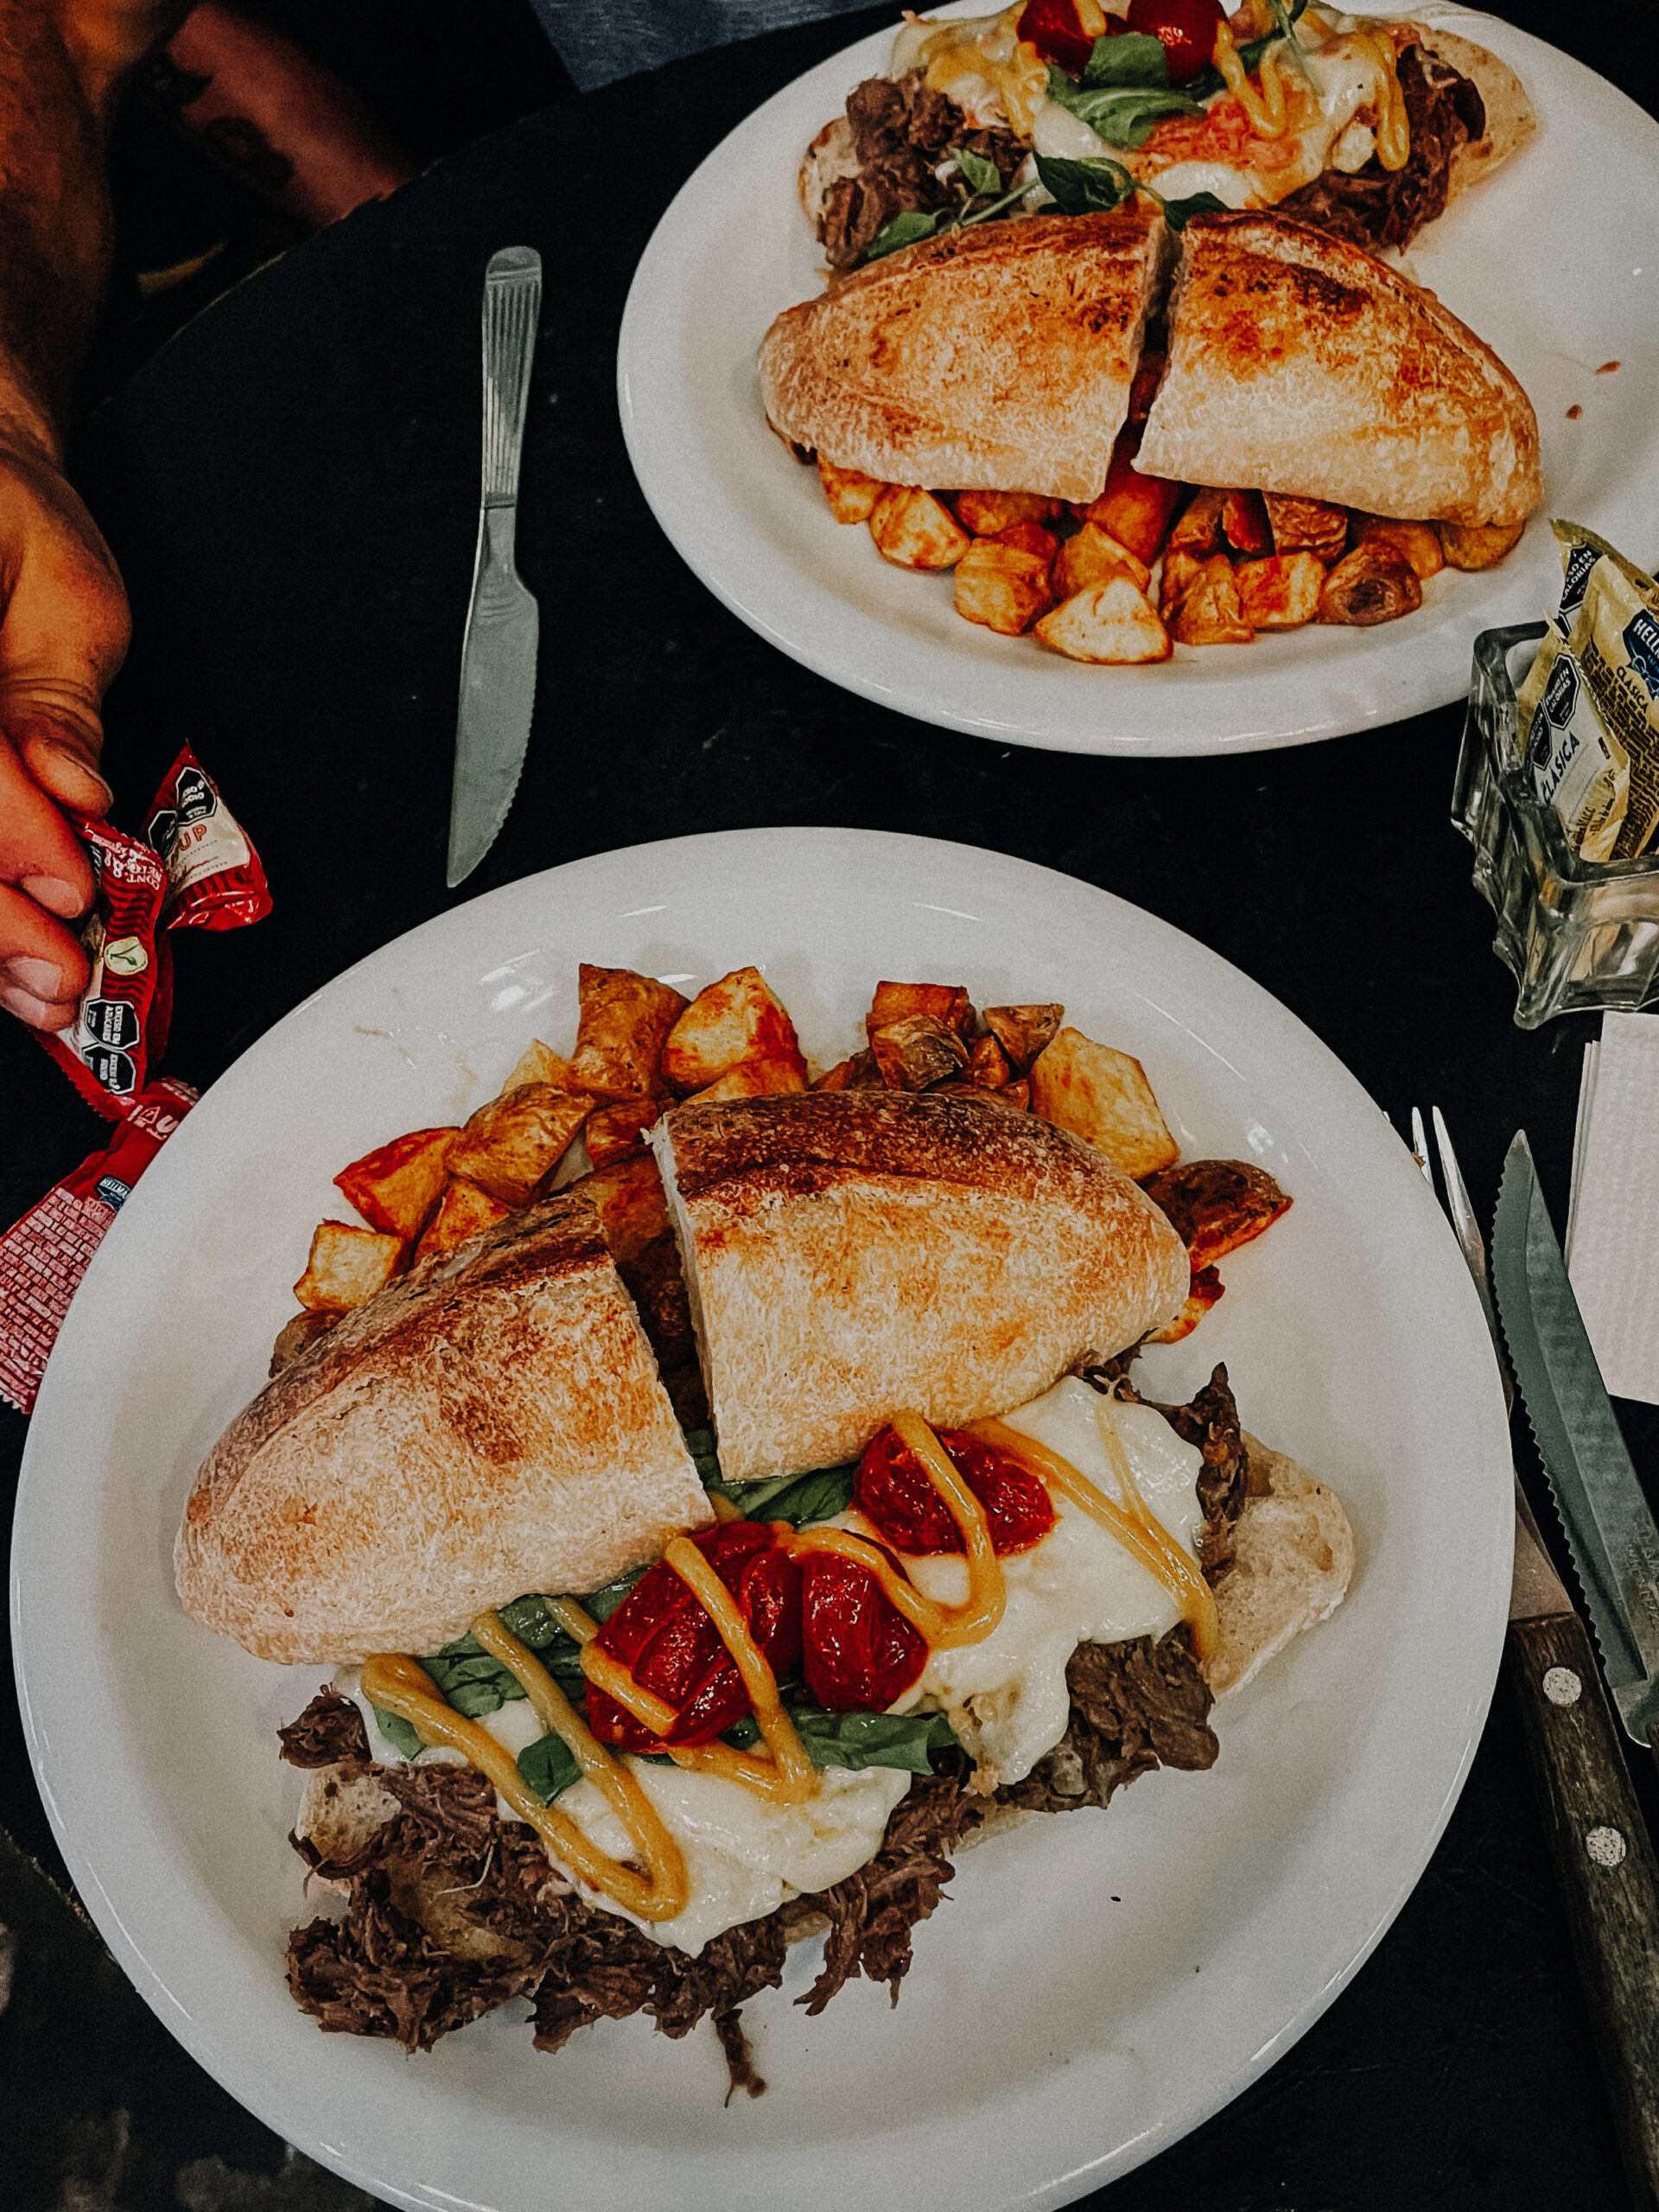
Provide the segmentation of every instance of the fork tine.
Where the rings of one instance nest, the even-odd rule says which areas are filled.
[[[1414,1106],[1411,1110],[1412,1150],[1425,1179],[1433,1192],[1435,1188],[1428,1141],[1421,1109]]]
[[[1440,1109],[1436,1106],[1431,1109],[1447,1211],[1459,1245],[1478,1294],[1497,1354],[1507,1407],[1513,1408],[1513,1386],[1491,1289],[1485,1245]]]

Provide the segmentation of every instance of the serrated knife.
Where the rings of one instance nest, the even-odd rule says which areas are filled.
[[[1528,1745],[1633,2198],[1643,2212],[1659,2206],[1659,1866],[1619,1751],[1617,1727],[1595,1670],[1589,1637],[1560,1589],[1524,1512],[1518,1527],[1509,1648]],[[1659,1540],[1593,1358],[1522,1132],[1511,1143],[1502,1179],[1493,1238],[1492,1279],[1512,1364],[1625,1729],[1652,1749],[1653,1620],[1642,1602]],[[1522,1568],[1526,1553],[1542,1576],[1529,1592]],[[1625,1611],[1627,1594],[1637,1599],[1635,1621]]]
[[[494,253],[486,267],[482,307],[483,440],[480,509],[473,586],[463,645],[447,870],[448,887],[458,886],[486,856],[512,808],[527,747],[535,695],[538,626],[537,602],[518,576],[514,558],[519,465],[541,297],[541,259],[531,247],[512,247]]]

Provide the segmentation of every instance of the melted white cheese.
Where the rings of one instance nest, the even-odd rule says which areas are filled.
[[[1065,1668],[1077,1643],[1164,1635],[1180,1616],[1174,1600],[1157,1579],[1084,1511],[1056,1496],[1057,1526],[1040,1546],[1002,1559],[1008,1601],[1000,1626],[979,1643],[932,1652],[921,1679],[899,1706],[936,1705],[945,1710],[963,1742],[994,1783],[1021,1780],[1063,1735],[1070,1715]],[[1118,1404],[1112,1412],[1146,1506],[1179,1541],[1189,1546],[1202,1521],[1195,1486],[1202,1458],[1150,1407]],[[1049,1446],[1115,1500],[1118,1491],[1097,1423],[1100,1394],[1069,1376],[1033,1403],[1005,1417],[1008,1425]],[[912,1580],[938,1603],[960,1604],[968,1593],[967,1565],[959,1554],[906,1560]]]

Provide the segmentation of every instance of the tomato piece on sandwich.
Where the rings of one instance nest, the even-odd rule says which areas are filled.
[[[1034,46],[1044,58],[1057,64],[1073,76],[1081,78],[1092,54],[1096,34],[1085,29],[1082,11],[1074,0],[1027,0],[1018,22],[1018,38]],[[1098,18],[1099,9],[1088,10],[1090,16]]]
[[[916,1458],[889,1427],[874,1440],[861,1461],[852,1503],[895,1550],[917,1555],[964,1552],[964,1540],[950,1510]],[[1052,1531],[1057,1518],[1047,1490],[1037,1475],[995,1449],[962,1433],[938,1431],[940,1443],[985,1510],[995,1551],[999,1556],[1031,1549]]]
[[[874,1574],[858,1562],[830,1552],[808,1553],[802,1564],[802,1615],[804,1677],[809,1693],[824,1710],[884,1710],[915,1682],[926,1663],[928,1646],[918,1630],[893,1605]]]
[[[1217,28],[1225,18],[1218,0],[1130,0],[1127,19],[1128,29],[1157,36],[1165,48],[1169,82],[1179,87],[1194,80],[1212,60]]]

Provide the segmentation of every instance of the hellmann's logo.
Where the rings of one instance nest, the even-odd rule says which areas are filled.
[[[1644,607],[1637,612],[1623,632],[1623,640],[1630,663],[1640,674],[1650,694],[1659,694],[1659,621]]]

